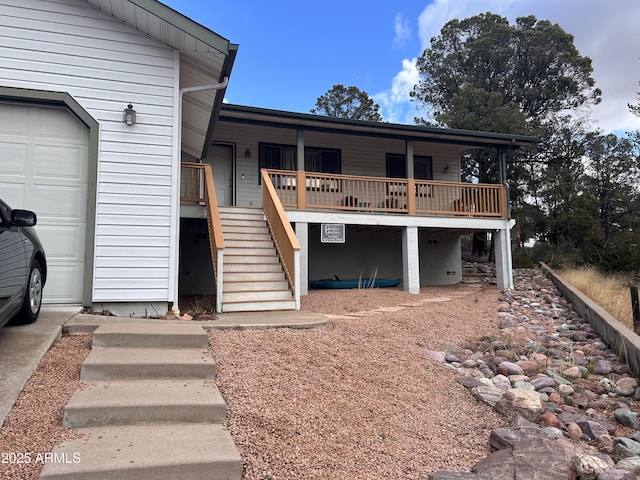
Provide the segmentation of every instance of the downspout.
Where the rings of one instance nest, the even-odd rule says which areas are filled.
[[[179,89],[178,110],[178,136],[177,140],[178,152],[178,163],[176,179],[177,198],[176,207],[176,236],[177,240],[174,249],[174,265],[176,266],[174,276],[174,289],[172,302],[174,306],[173,311],[179,315],[179,309],[178,305],[179,299],[179,276],[180,220],[180,200],[181,170],[180,166],[182,154],[182,122],[183,98],[184,94],[197,91],[216,90],[224,89],[228,85],[229,77],[225,76],[222,82],[207,85],[187,87]],[[217,282],[216,287],[221,295],[221,282]]]

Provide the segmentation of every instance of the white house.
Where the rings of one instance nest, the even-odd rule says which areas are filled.
[[[0,197],[15,208],[28,208],[38,213],[37,229],[46,249],[50,272],[43,296],[46,304],[80,304],[126,316],[161,315],[184,294],[216,293],[218,311],[298,308],[310,280],[328,277],[368,276],[375,267],[379,276],[401,278],[403,289],[416,293],[422,285],[460,282],[460,234],[488,230],[495,233],[499,287],[511,285],[510,227],[506,197],[505,152],[536,141],[530,137],[356,121],[222,104],[238,46],[155,0],[0,0]],[[460,155],[465,149],[494,148],[501,174],[499,183],[491,186],[460,182]],[[323,243],[320,232],[330,223],[344,233],[344,243]]]

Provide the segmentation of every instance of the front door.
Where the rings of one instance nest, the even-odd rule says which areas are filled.
[[[211,165],[213,174],[217,200],[219,205],[232,205],[233,197],[233,147],[230,145],[213,145],[210,150],[204,162]]]

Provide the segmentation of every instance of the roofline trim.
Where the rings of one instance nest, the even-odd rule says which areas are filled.
[[[258,121],[258,116],[269,117],[270,123],[286,125],[316,128],[325,130],[336,129],[350,130],[355,132],[370,133],[379,132],[386,135],[420,138],[445,139],[457,138],[475,142],[479,145],[485,144],[517,147],[537,143],[540,139],[530,136],[518,135],[489,132],[431,127],[413,125],[365,121],[269,109],[258,107],[251,107],[232,104],[224,104],[220,115],[238,119],[243,118],[249,120],[251,115]]]
[[[151,14],[168,23],[217,50],[223,54],[228,55],[231,44],[229,40],[219,35],[208,28],[196,22],[188,17],[156,0],[127,0],[132,4],[143,9]]]

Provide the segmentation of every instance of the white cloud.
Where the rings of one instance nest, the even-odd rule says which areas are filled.
[[[444,24],[455,17],[461,19],[489,11],[505,16],[512,24],[518,16],[535,15],[538,20],[549,20],[560,25],[564,30],[574,36],[574,42],[580,53],[592,59],[596,84],[603,92],[601,104],[592,108],[594,126],[608,132],[614,131],[618,133],[630,130],[640,129],[640,118],[634,116],[628,111],[627,103],[637,104],[640,76],[640,20],[640,2],[636,0],[619,0],[608,5],[597,0],[484,0],[435,0],[423,10],[418,20],[420,41],[422,49],[429,46],[431,38],[437,35]],[[402,97],[397,97],[389,93],[390,104],[387,108],[391,111],[400,111],[410,107]],[[393,80],[392,93],[398,81],[406,72],[404,61],[403,67]]]
[[[413,123],[413,118],[416,112],[410,103],[410,93],[417,82],[419,77],[416,65],[417,58],[402,60],[402,70],[393,78],[391,88],[371,96],[381,107],[381,113],[385,121],[396,123]]]
[[[397,48],[401,47],[404,43],[407,40],[411,37],[412,31],[408,21],[403,18],[402,14],[398,13],[395,18],[394,25],[395,36],[393,42],[393,46]]]

